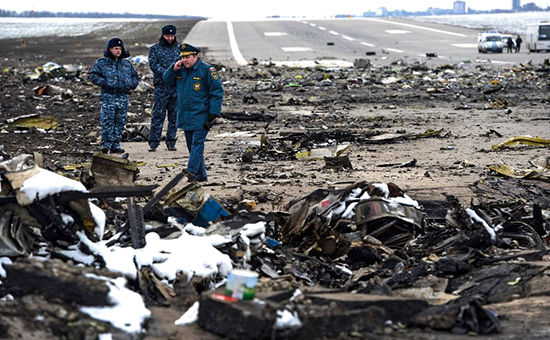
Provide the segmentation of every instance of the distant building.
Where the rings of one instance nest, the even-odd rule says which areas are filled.
[[[376,10],[376,15],[379,16],[386,16],[388,15],[388,11],[386,7],[382,7]]]
[[[512,0],[512,8],[513,10],[517,10],[521,9],[521,0]]]
[[[534,3],[532,2],[530,3],[526,3],[528,4],[523,5],[523,10],[528,11],[536,11],[541,9]]]
[[[456,14],[465,14],[466,12],[466,10],[465,1],[455,1],[453,4],[453,12]]]

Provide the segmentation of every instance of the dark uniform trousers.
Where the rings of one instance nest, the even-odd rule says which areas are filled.
[[[176,113],[177,95],[175,88],[169,88],[162,86],[157,86],[154,91],[154,103],[151,118],[151,124],[148,142],[151,148],[156,148],[160,145],[162,134],[162,129],[166,116],[168,116],[168,120],[166,136],[166,144],[168,148],[175,147],[177,136],[177,132],[176,121],[177,117]]]
[[[111,149],[111,150],[120,149],[120,142],[121,138],[127,118],[128,102],[128,94],[119,94],[101,93],[101,103],[100,122],[102,127],[101,138],[101,145]]]

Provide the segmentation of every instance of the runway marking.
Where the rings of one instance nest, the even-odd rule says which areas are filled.
[[[369,47],[375,47],[375,45],[373,44],[368,43],[364,42],[361,42],[361,44]]]
[[[321,30],[326,30],[326,28],[318,26],[320,27],[317,27]]]
[[[386,51],[389,51],[399,53],[403,53],[404,51],[402,50],[390,48],[385,48]]]
[[[477,46],[477,44],[465,43],[467,44],[451,44],[451,46],[453,46],[461,48],[476,48]]]
[[[481,60],[483,61],[487,61],[488,63],[501,64],[515,64],[512,62],[504,61],[488,60]]]
[[[281,49],[286,52],[302,52],[313,51],[313,49],[306,47],[282,47]]]
[[[412,33],[411,31],[403,30],[386,30],[385,32],[392,34],[407,34]]]
[[[439,55],[438,54],[436,58],[441,59],[446,59],[449,57]],[[425,54],[417,54],[417,56],[425,57],[427,55]]]
[[[343,35],[342,34],[342,38],[347,40],[350,41],[354,41],[355,39],[351,37]]]
[[[234,32],[233,26],[231,21],[227,21],[227,26],[230,43],[231,50],[235,60],[239,65],[244,66],[242,65],[247,65],[248,63],[244,58],[242,54],[239,49],[236,38]]]
[[[442,30],[425,27],[410,24],[395,22],[385,20],[368,18],[363,18],[362,20],[376,21],[391,24],[398,25],[408,27],[425,30],[439,33],[451,35],[455,36],[466,37],[466,35]]]
[[[308,24],[313,27],[316,27],[316,24],[312,23]]]
[[[285,36],[288,34],[285,32],[264,32],[264,35],[269,37],[280,36]]]
[[[339,33],[334,31],[329,31],[330,34],[335,35],[339,35]]]

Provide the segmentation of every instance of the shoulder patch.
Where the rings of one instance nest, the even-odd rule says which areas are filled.
[[[214,80],[218,80],[219,76],[218,78],[218,75],[216,71],[211,71],[211,75]]]
[[[212,66],[211,65],[209,69],[211,72],[215,72],[216,71],[214,67]]]

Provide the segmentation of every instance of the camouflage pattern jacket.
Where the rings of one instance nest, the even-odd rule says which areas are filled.
[[[101,87],[102,94],[105,93],[118,95],[125,94],[134,89],[138,86],[139,80],[138,74],[131,62],[126,59],[129,55],[125,49],[117,62],[114,57],[107,49],[102,58],[97,59],[89,73],[89,80],[96,85]]]
[[[159,42],[155,44],[150,48],[148,57],[150,69],[152,70],[154,77],[154,87],[165,86],[163,79],[163,75],[165,71],[179,59],[180,53],[177,42],[175,39],[171,45],[162,37],[160,37]]]

